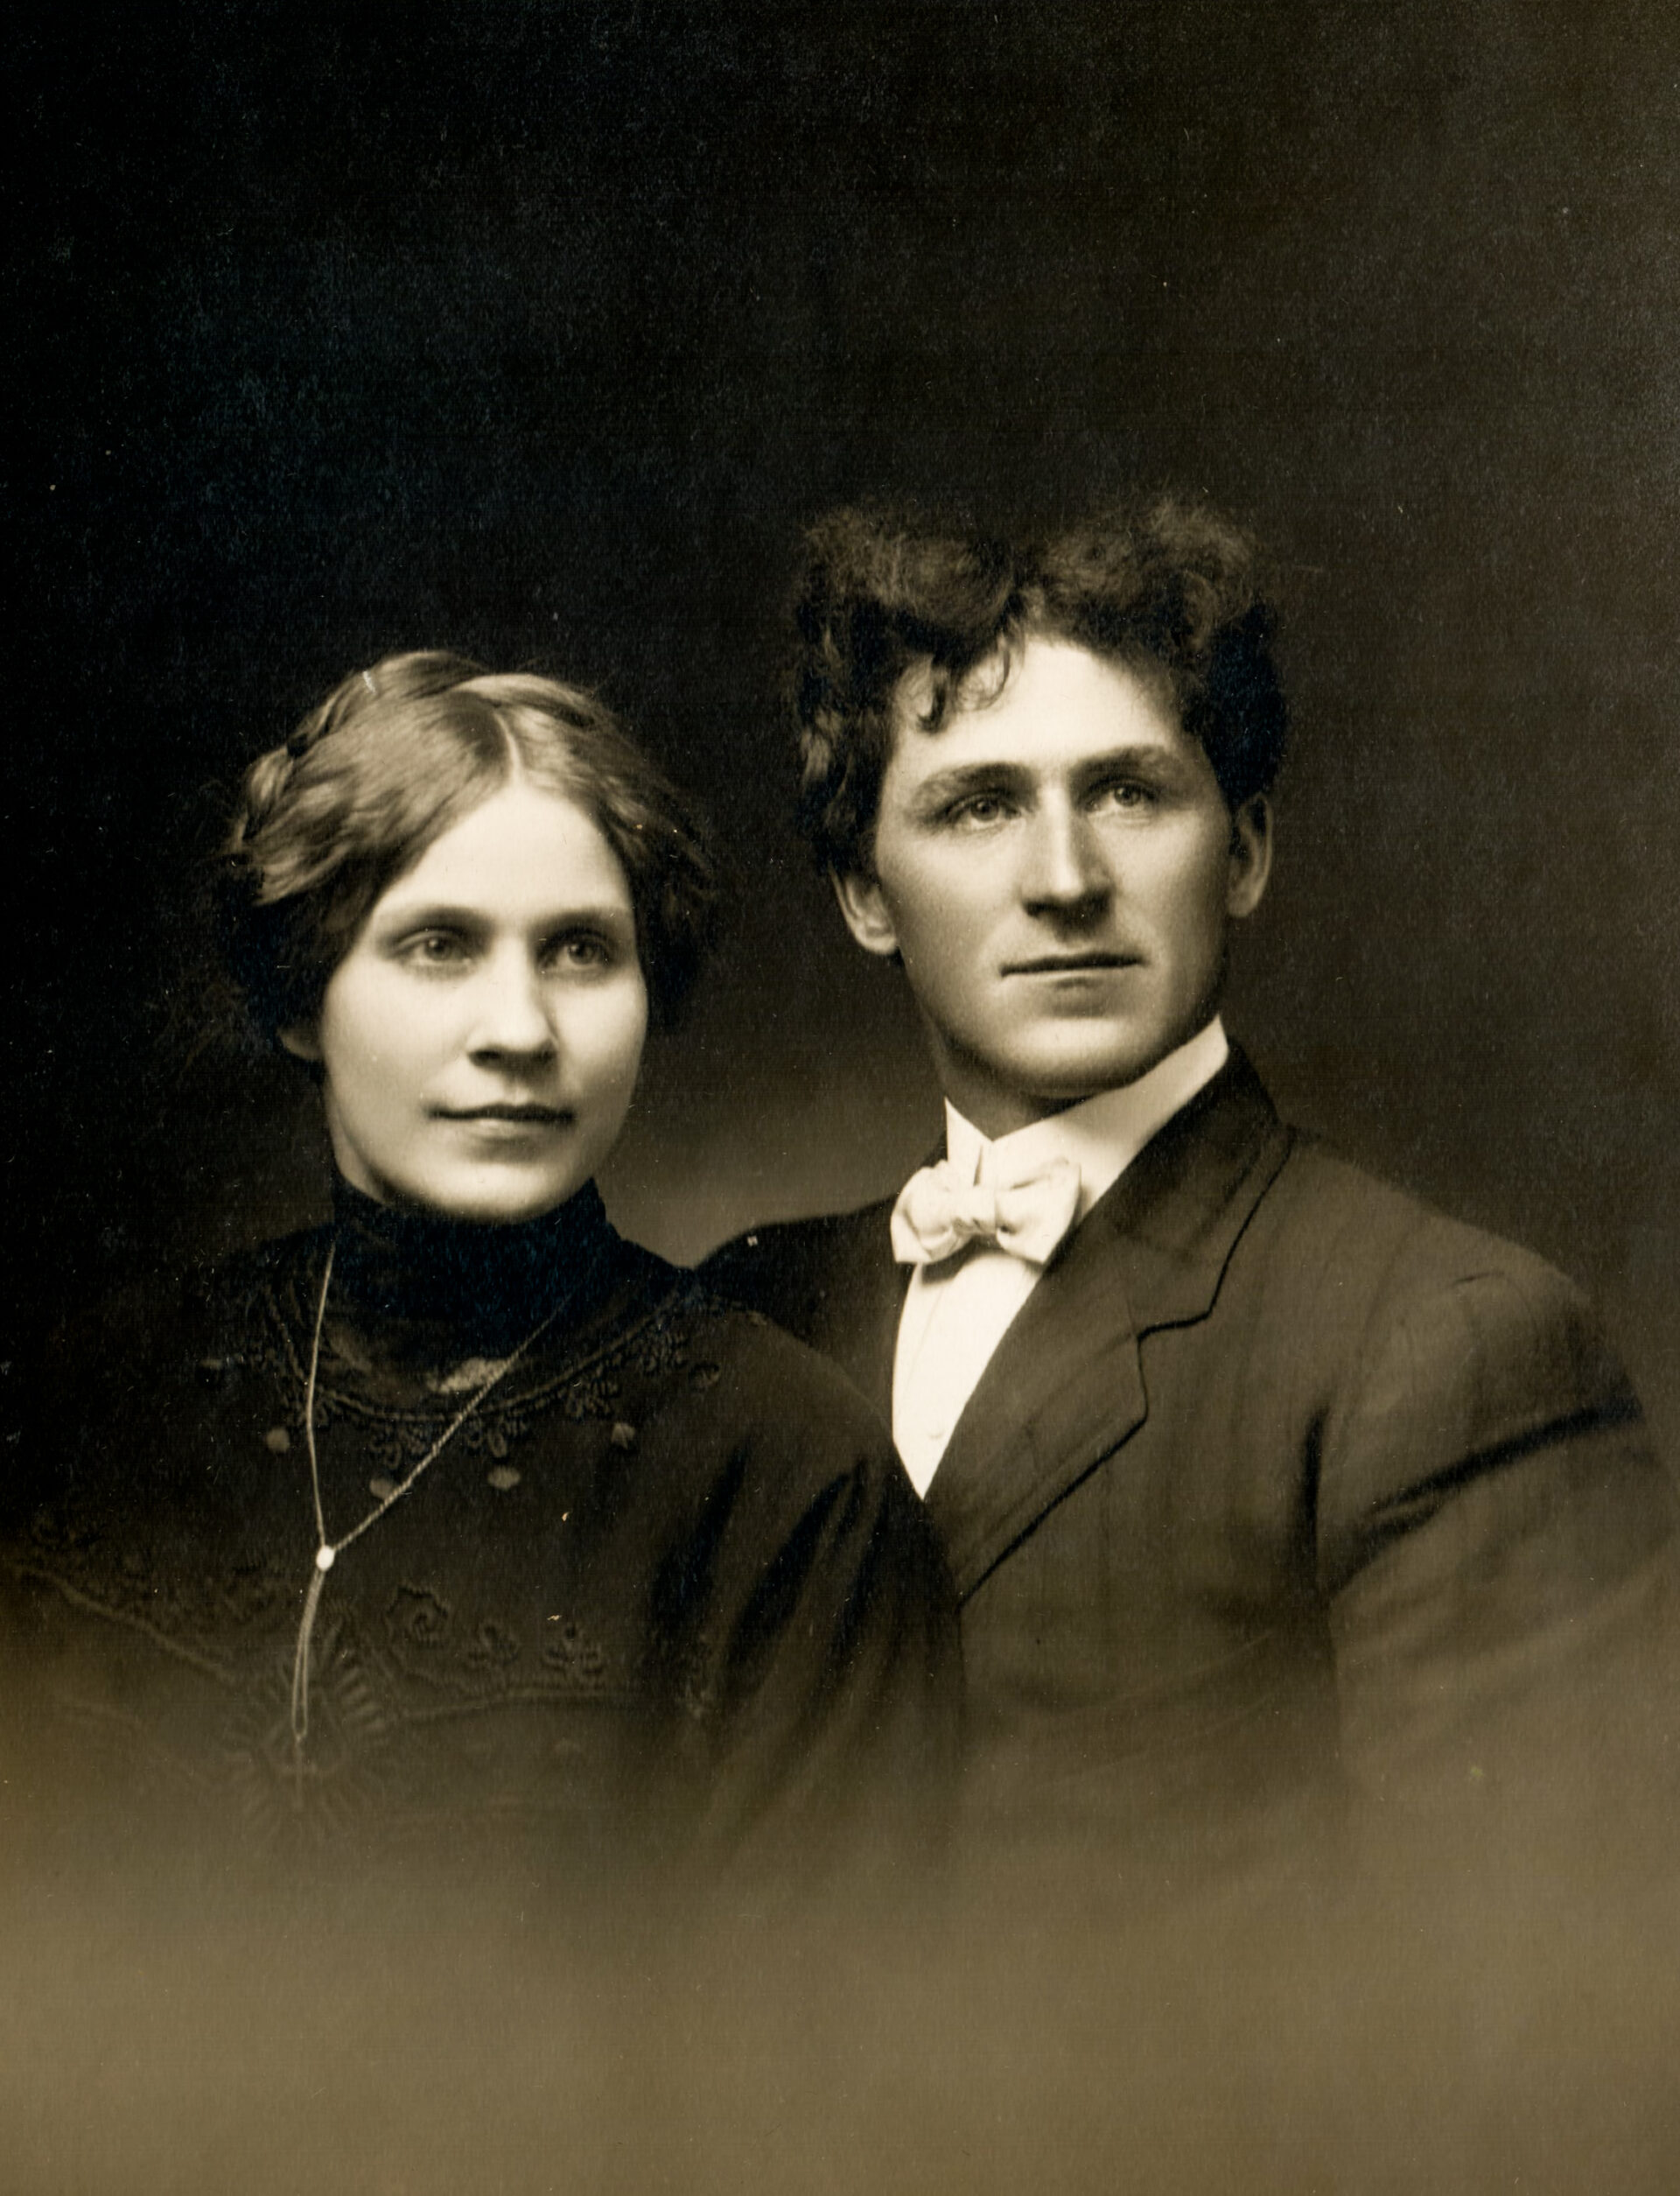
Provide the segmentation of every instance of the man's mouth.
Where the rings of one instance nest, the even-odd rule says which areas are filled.
[[[1063,974],[1117,970],[1138,964],[1138,957],[1114,951],[1086,951],[1074,952],[1042,955],[1004,965],[1004,974]]]

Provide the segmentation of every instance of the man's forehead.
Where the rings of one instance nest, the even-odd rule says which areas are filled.
[[[894,758],[919,775],[984,761],[1036,767],[1076,761],[1086,755],[1149,746],[1177,752],[1191,743],[1180,728],[1163,684],[1068,640],[1033,635],[1007,650],[1000,647],[963,677],[934,720],[936,683],[931,663],[925,660],[906,671],[896,693]]]

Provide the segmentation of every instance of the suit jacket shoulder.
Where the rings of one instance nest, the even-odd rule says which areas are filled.
[[[1298,1137],[1244,1236],[1235,1287],[1257,1308],[1247,1353],[1270,1363],[1273,1382],[1295,1391],[1293,1420],[1318,1468],[1312,1497],[1325,1586],[1333,1590],[1395,1530],[1400,1514],[1524,1457],[1629,1428],[1639,1420],[1638,1401],[1587,1298],[1565,1275],[1522,1246],[1456,1221],[1335,1155],[1312,1139]]]

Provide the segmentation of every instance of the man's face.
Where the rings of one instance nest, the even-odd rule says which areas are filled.
[[[923,732],[915,719],[927,675],[909,674],[900,691],[896,743],[883,781],[872,875],[836,878],[836,892],[852,934],[872,953],[900,956],[927,1027],[947,1097],[986,1134],[1000,1135],[1094,1094],[1132,1082],[1201,1028],[1215,1011],[1224,972],[1228,925],[1258,905],[1270,866],[1270,814],[1260,798],[1232,818],[1206,754],[1142,679],[1070,642],[1035,637],[1019,649],[1001,693],[953,710],[939,731]]]

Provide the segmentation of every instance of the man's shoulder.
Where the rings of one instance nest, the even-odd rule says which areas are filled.
[[[854,1210],[763,1224],[742,1232],[711,1252],[696,1270],[710,1287],[737,1300],[774,1278],[808,1276],[817,1282],[839,1267],[869,1265],[891,1266],[890,1219],[894,1200],[886,1198]]]
[[[1243,1234],[1277,1245],[1292,1259],[1309,1258],[1312,1271],[1332,1268],[1346,1281],[1359,1273],[1402,1285],[1495,1272],[1568,1290],[1572,1287],[1556,1269],[1516,1241],[1458,1218],[1419,1193],[1370,1169],[1288,1114],[1281,1123],[1263,1081],[1240,1049],[1233,1045],[1229,1065],[1158,1140],[1176,1159],[1175,1176],[1200,1184],[1199,1197],[1218,1200],[1234,1183],[1238,1202],[1247,1207]],[[1210,1154],[1228,1160],[1223,1171],[1209,1168]]]
[[[1451,1217],[1420,1196],[1359,1167],[1309,1138],[1298,1139],[1238,1251],[1242,1290],[1256,1310],[1263,1348],[1305,1378],[1309,1366],[1326,1382],[1326,1432],[1436,1424],[1442,1452],[1494,1448],[1578,1414],[1619,1424],[1637,1417],[1637,1402],[1596,1308],[1578,1284],[1537,1252],[1494,1232]]]
[[[1282,1254],[1295,1259],[1310,1251],[1314,1274],[1389,1294],[1497,1278],[1536,1297],[1584,1303],[1577,1286],[1541,1255],[1512,1238],[1456,1217],[1421,1195],[1356,1164],[1311,1134],[1297,1131],[1287,1161],[1269,1189],[1258,1216]]]
[[[888,1290],[898,1286],[888,1229],[893,1200],[887,1198],[853,1210],[776,1223],[746,1231],[714,1251],[697,1269],[703,1281],[719,1295],[761,1311],[796,1334],[806,1335],[822,1324],[838,1300],[850,1299],[862,1291]]]
[[[1117,1187],[1112,1209],[1115,1255],[1130,1270],[1169,1245],[1181,1259],[1216,1259],[1221,1270],[1205,1305],[1226,1345],[1292,1370],[1292,1379],[1343,1394],[1367,1389],[1380,1369],[1412,1382],[1462,1377],[1497,1390],[1619,1395],[1626,1386],[1588,1299],[1563,1273],[1522,1244],[1453,1217],[1419,1195],[1359,1165],[1306,1128],[1280,1126],[1257,1077],[1242,1058],[1164,1133],[1153,1170],[1140,1163],[1136,1189]]]

